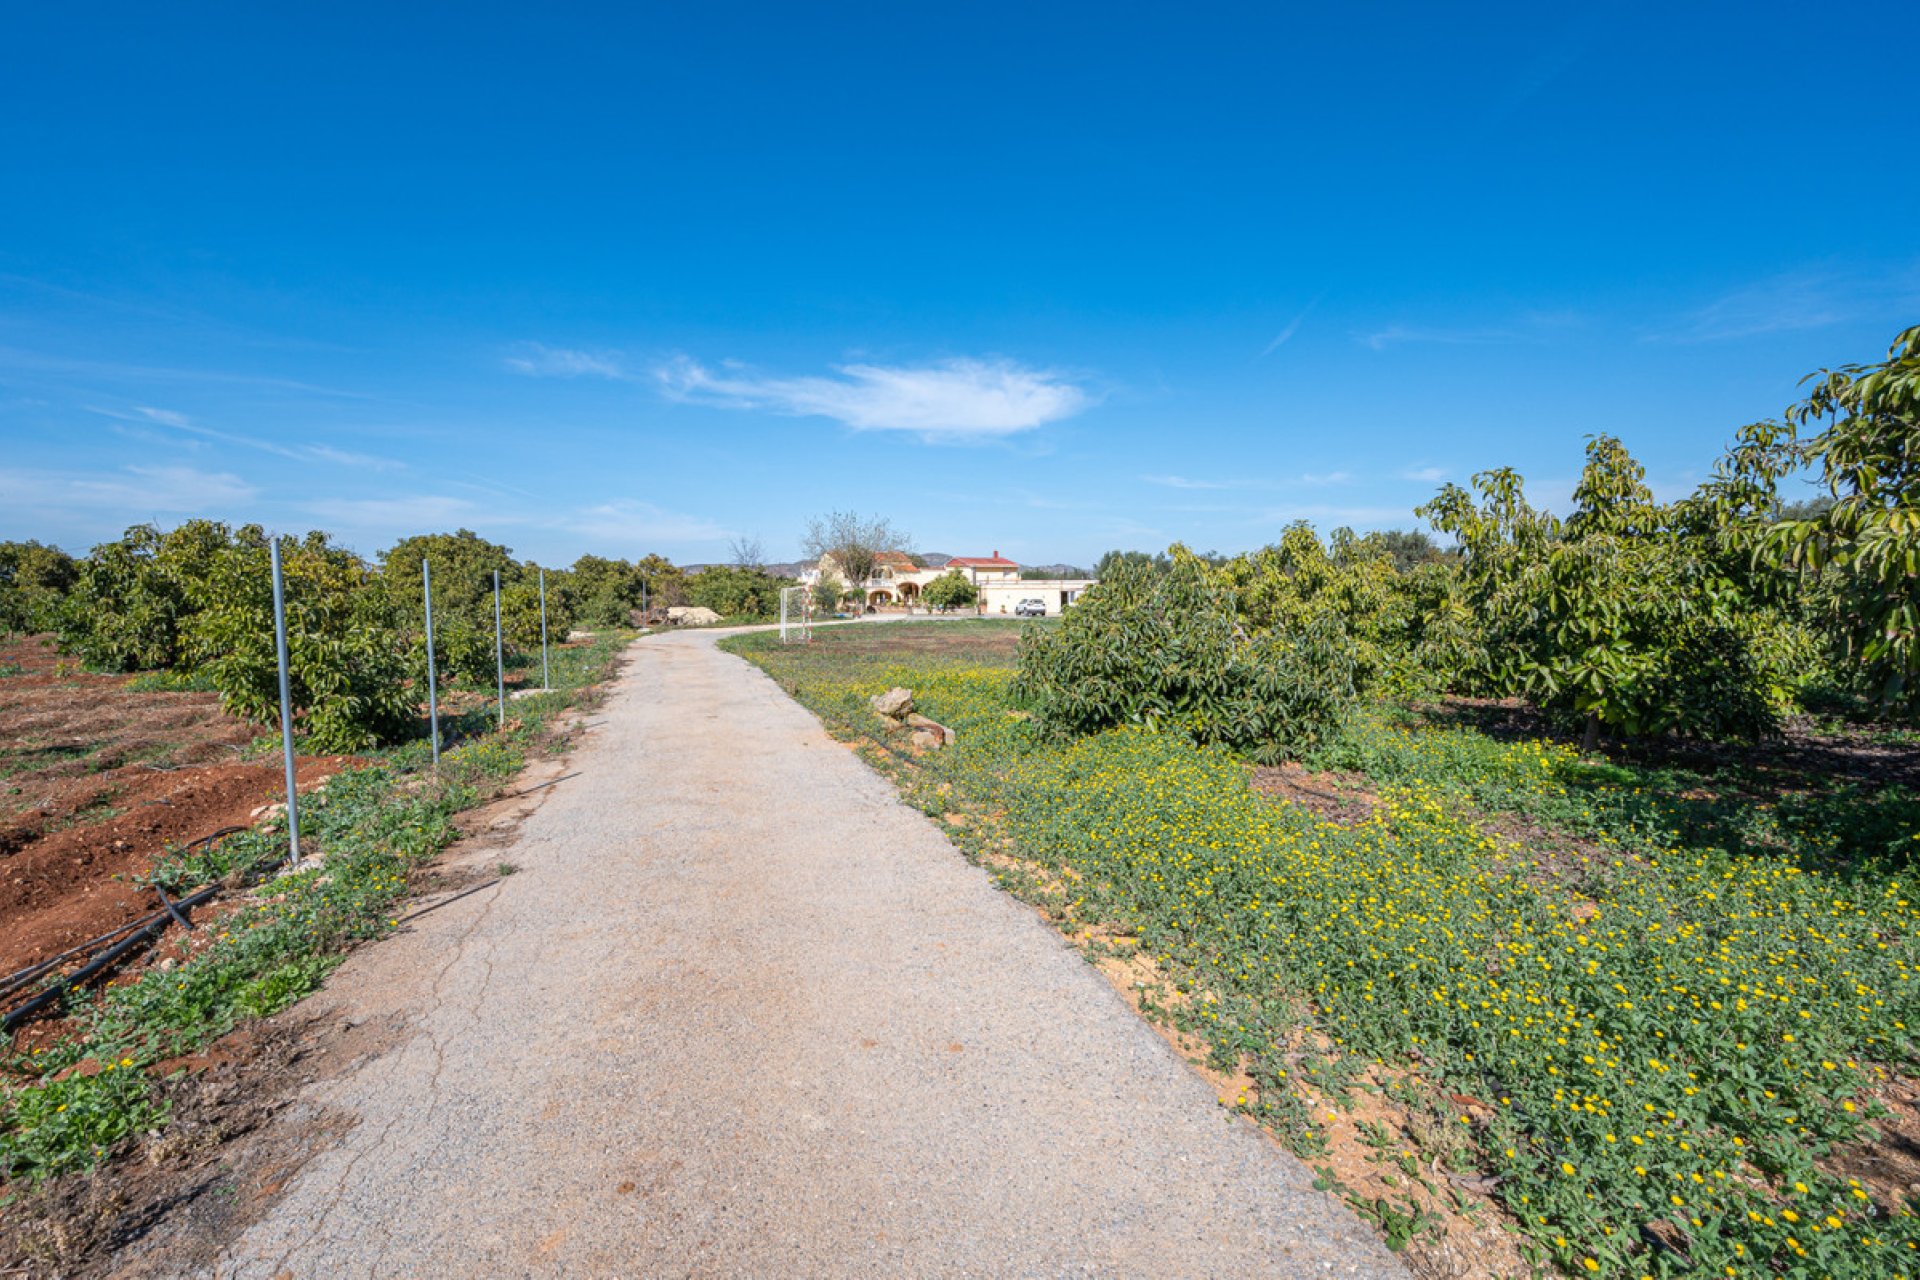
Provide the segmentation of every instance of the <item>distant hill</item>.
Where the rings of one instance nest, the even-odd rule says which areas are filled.
[[[1085,579],[1093,576],[1089,570],[1069,564],[1058,563],[1039,565],[1022,565],[1022,577],[1030,574],[1039,577],[1059,579]]]

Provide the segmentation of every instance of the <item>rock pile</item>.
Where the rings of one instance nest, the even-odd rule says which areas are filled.
[[[909,744],[916,752],[935,750],[953,743],[956,736],[951,729],[915,712],[911,691],[904,688],[896,687],[870,698],[870,705],[876,714],[895,729],[913,729]]]

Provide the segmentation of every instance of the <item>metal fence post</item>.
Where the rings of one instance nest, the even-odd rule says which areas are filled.
[[[434,642],[430,563],[424,556],[422,561],[423,579],[423,595],[425,607],[425,624],[432,761],[436,772],[440,762],[441,744],[437,707],[437,673]]]
[[[503,641],[502,636],[500,574],[497,568],[493,571],[494,605],[496,628],[496,658],[498,713],[498,727],[503,730],[505,717]]]
[[[290,692],[288,647],[284,601],[284,588],[279,537],[275,536],[270,543],[270,554],[278,667],[278,675],[286,793],[286,810],[290,840],[290,865],[297,866],[300,859],[295,760]]]
[[[539,572],[539,585],[543,678],[543,691],[551,691],[548,645],[548,628],[546,598],[544,584],[544,567]]]

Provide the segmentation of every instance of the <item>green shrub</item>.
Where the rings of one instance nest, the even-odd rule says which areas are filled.
[[[924,588],[923,597],[928,606],[943,609],[959,608],[974,604],[978,597],[977,587],[956,570],[938,576]]]
[[[710,608],[728,619],[763,620],[778,616],[780,589],[793,585],[791,580],[775,577],[755,568],[716,565],[699,572],[687,580],[686,594],[689,604]]]
[[[1022,638],[1016,690],[1047,728],[1083,735],[1130,722],[1182,732],[1197,742],[1223,744],[1255,761],[1274,762],[1313,748],[1336,730],[1353,699],[1354,658],[1351,641],[1335,622],[1323,619],[1300,631],[1249,637],[1240,626],[1234,594],[1215,580],[1207,565],[1182,547],[1175,547],[1167,569],[1123,561],[1052,629],[1032,629]]]

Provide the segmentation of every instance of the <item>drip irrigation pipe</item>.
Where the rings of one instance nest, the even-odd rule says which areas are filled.
[[[142,917],[111,930],[48,959],[28,966],[0,978],[0,998],[7,996],[38,979],[73,957],[121,937],[127,933],[146,929],[169,916],[190,931],[194,926],[182,911],[204,899],[198,894],[190,901],[172,902],[159,884],[151,885],[166,910]],[[189,842],[182,849],[187,850],[209,845],[225,837],[249,829],[231,825]]]
[[[159,913],[142,929],[116,943],[73,974],[60,979],[47,989],[8,1013],[0,1023],[0,1034],[10,1033],[20,1024],[63,995],[69,988],[82,983],[111,965],[136,947],[150,941],[165,929],[168,919],[164,913]],[[177,905],[182,909],[189,909],[211,899],[217,893],[217,886],[208,886],[181,900]]]
[[[151,886],[159,898],[166,913],[186,930],[192,931],[195,927],[157,883]]]
[[[130,931],[149,925],[159,918],[160,913],[156,913],[118,927],[49,959],[29,966],[0,979],[0,996],[14,988],[29,983],[71,957],[92,949]]]

